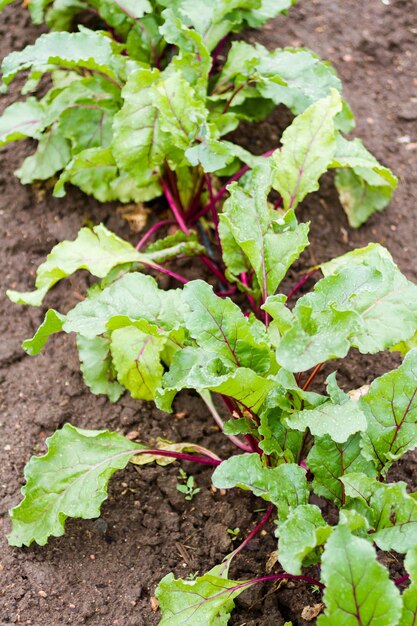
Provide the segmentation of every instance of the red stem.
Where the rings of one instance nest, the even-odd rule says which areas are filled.
[[[143,261],[141,261],[141,263],[149,267],[149,268],[157,270],[164,274],[165,274],[184,284],[188,284],[189,280],[182,276],[164,267],[157,264],[147,263]]]
[[[213,198],[215,205],[227,192],[227,187],[233,182],[238,180],[246,173],[251,169],[248,165],[244,165],[239,171],[230,178],[220,190]],[[196,221],[210,210],[211,202],[208,202],[197,214],[193,215],[191,219],[192,223]],[[270,150],[259,156],[266,157],[264,158],[271,156],[276,150]]]
[[[155,224],[145,233],[136,246],[136,249],[139,251],[152,235],[158,230],[163,227],[167,225],[171,225],[176,223],[175,220],[170,219],[166,219],[159,222]]]
[[[219,221],[218,213],[215,200],[210,176],[206,173],[205,178],[207,187],[209,195],[209,204],[215,229],[216,238],[220,254],[222,253],[222,247],[218,229]]]
[[[301,288],[316,271],[318,271],[317,269],[313,269],[301,278],[294,286],[290,291],[287,296],[287,300],[290,300]]]
[[[246,545],[250,542],[268,521],[275,507],[274,505],[270,505],[267,510],[265,514],[261,520],[249,534],[246,538],[230,555],[227,560],[228,560],[237,555],[240,551],[244,549]]]
[[[172,211],[177,222],[181,229],[187,236],[190,232],[186,225],[184,220],[178,207],[177,206],[169,188],[165,181],[161,177],[161,184],[166,198]]]
[[[211,261],[208,257],[204,255],[199,255],[201,260],[206,266],[219,280],[221,282],[226,286],[230,285],[229,284],[223,273],[220,270],[213,261]]]
[[[251,294],[250,294],[246,292],[246,295],[253,311],[256,315],[258,312],[258,308],[254,299]],[[242,283],[245,287],[249,288],[249,281],[247,275],[247,273],[242,273],[241,272],[240,277]]]
[[[401,577],[394,580],[394,584],[397,586],[402,584],[403,583],[408,581],[410,577],[409,574],[406,574]]]
[[[302,389],[304,391],[306,391],[324,364],[325,363],[319,363],[314,369],[308,378]]]

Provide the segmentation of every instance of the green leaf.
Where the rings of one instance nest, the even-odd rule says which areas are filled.
[[[84,381],[93,394],[104,394],[109,398],[111,402],[117,402],[124,392],[124,387],[117,382],[110,351],[110,342],[108,338],[100,337],[88,338],[78,335],[77,338],[77,346],[79,354],[80,366]]]
[[[36,291],[24,293],[8,290],[7,295],[12,301],[21,304],[29,304],[33,306],[39,306],[47,292],[55,283],[81,269],[86,269],[96,277],[105,277],[113,267],[120,264],[139,261],[144,257],[130,244],[109,231],[102,223],[91,230],[83,227],[74,241],[65,241],[56,245],[48,256],[46,261],[37,268]]]
[[[323,62],[310,50],[294,48],[277,49],[270,51],[260,44],[253,45],[240,41],[234,41],[232,45],[225,64],[219,76],[215,92],[216,98],[231,99],[229,90],[223,92],[227,85],[233,85],[234,89],[240,88],[240,92],[234,97],[229,110],[241,116],[241,109],[245,112],[248,99],[261,97],[271,101],[276,105],[285,104],[295,116],[303,113],[309,106],[326,97],[330,94],[331,88],[342,92],[342,83],[329,63]]]
[[[381,550],[387,551],[394,550],[399,553],[405,553],[410,549],[417,545],[417,503],[415,494],[407,494],[407,485],[403,482],[384,484],[373,478],[360,474],[352,473],[342,478],[347,496],[355,501],[349,505],[367,518],[370,526],[371,538]],[[360,507],[356,507],[356,500],[360,502]]]
[[[398,459],[408,451],[414,449],[417,445],[417,428],[416,424],[417,404],[417,349],[413,349],[407,355],[402,365],[398,368],[374,380],[367,394],[360,399],[360,405],[366,417],[368,424],[363,444],[364,453],[375,462],[379,470],[385,473],[393,461]]]
[[[324,520],[318,507],[310,504],[305,504],[296,507],[295,509],[291,510],[286,520],[280,524],[277,530],[277,534],[279,538],[278,550],[279,554],[279,560],[284,570],[291,574],[300,575],[302,567],[317,563],[320,559],[320,552],[316,549],[326,542],[332,530],[332,529]]]
[[[308,428],[314,436],[320,437],[324,435],[329,435],[334,442],[341,443],[346,442],[350,436],[360,431],[366,430],[367,424],[365,416],[358,403],[349,399],[341,404],[337,404],[332,401],[328,401],[313,409],[309,409],[294,413],[284,421],[290,428],[299,430],[303,432]]]
[[[124,103],[119,112],[115,117],[113,127],[114,137],[112,149],[117,164],[140,183],[150,176],[154,167],[162,163],[168,150],[168,143],[169,139],[161,127],[159,110],[155,107],[155,90],[160,77],[160,72],[156,69],[140,69],[131,74],[122,92]]]
[[[363,260],[359,266],[355,261],[349,265],[353,253],[350,253],[335,265],[336,273],[327,276],[316,284],[314,291],[299,299],[294,309],[292,326],[284,333],[277,350],[277,360],[282,366],[291,371],[301,371],[332,358],[344,357],[351,346],[357,347],[361,353],[374,353],[391,347],[401,341],[409,339],[414,333],[417,323],[417,287],[402,274],[387,253],[373,247],[368,247],[362,255],[358,254],[356,261]]]
[[[269,372],[271,365],[269,346],[258,338],[254,333],[249,319],[243,315],[239,307],[228,298],[222,298],[215,295],[211,286],[203,281],[199,280],[187,283],[184,288],[184,301],[189,308],[185,315],[185,324],[191,335],[200,347],[217,355],[234,366],[250,368],[261,374],[265,374]]]
[[[25,469],[26,484],[22,489],[23,501],[10,512],[12,523],[12,531],[8,538],[9,544],[15,546],[30,545],[34,542],[44,546],[50,536],[58,537],[64,535],[64,525],[67,517],[89,519],[99,516],[101,504],[107,498],[107,484],[113,473],[119,469],[123,469],[137,450],[143,447],[128,440],[120,435],[106,431],[82,430],[67,424],[47,440],[48,453],[41,457],[32,457]]]
[[[40,131],[43,129],[44,111],[43,105],[34,98],[29,98],[24,102],[15,102],[5,109],[0,119],[0,147],[10,142],[28,137],[39,138]]]
[[[309,228],[307,224],[298,225],[293,216],[289,213],[283,216],[268,206],[267,199],[271,186],[271,171],[268,163],[263,168],[259,167],[252,172],[251,189],[247,191],[235,183],[228,188],[230,195],[224,206],[220,219],[225,227],[220,233],[222,237],[226,236],[226,248],[231,234],[240,251],[240,255],[246,257],[253,268],[264,299],[274,294],[290,266],[299,256],[308,243],[308,232]],[[234,272],[234,254],[228,274],[236,280],[238,276]],[[238,264],[237,270],[242,272],[242,266]]]
[[[225,626],[229,620],[230,614],[234,607],[234,599],[250,585],[228,579],[220,575],[221,564],[194,580],[187,580],[175,579],[172,572],[165,576],[160,582],[155,592],[162,614],[162,618],[158,625],[163,626],[183,626],[191,623],[195,626]]]
[[[409,574],[411,579],[411,583],[407,589],[402,593],[403,607],[399,626],[415,626],[417,619],[417,548],[414,548],[407,553],[404,564],[406,569]]]
[[[401,611],[401,601],[399,592],[389,577],[388,570],[377,561],[375,551],[369,543],[364,539],[351,535],[346,526],[340,526],[335,529],[327,542],[322,561],[322,580],[326,586],[323,599],[326,605],[325,613],[319,617],[317,622],[318,626],[356,626],[363,624],[370,626],[397,626]]]
[[[182,327],[184,307],[182,300],[182,291],[178,289],[165,291],[158,288],[157,282],[150,276],[135,272],[127,274],[101,291],[95,292],[83,301],[76,305],[68,314],[63,328],[65,332],[76,332],[86,337],[94,337],[121,327],[134,323],[141,330],[149,332],[153,329],[156,336]]]
[[[3,82],[7,85],[11,82],[18,72],[30,69],[45,72],[52,66],[56,65],[62,68],[75,69],[81,68],[102,73],[117,82],[125,63],[124,58],[116,53],[117,46],[110,38],[99,32],[80,27],[80,33],[69,33],[65,32],[42,34],[33,45],[29,45],[21,51],[11,53],[2,61]]]
[[[117,378],[120,383],[129,390],[133,398],[148,400],[154,400],[156,389],[160,386],[164,369],[161,360],[161,352],[166,342],[166,337],[156,337],[148,334],[133,326],[128,326],[113,331],[111,337],[111,353],[114,367],[117,373]]]
[[[179,70],[189,84],[195,87],[200,97],[205,98],[207,94],[208,78],[212,63],[210,54],[202,39],[201,35],[191,28],[187,28],[183,21],[177,17],[172,9],[166,9],[163,13],[164,22],[159,30],[166,42],[177,47],[178,53],[173,57],[168,69],[168,73],[172,71],[175,73]]]
[[[163,377],[163,384],[156,397],[156,405],[162,410],[169,412],[174,398],[177,392],[183,389],[194,389],[198,391],[210,390],[236,399],[243,407],[256,413],[263,403],[268,394],[274,386],[274,382],[269,378],[263,378],[252,370],[246,367],[238,367],[228,360],[223,360],[215,353],[191,347],[176,352],[173,357],[170,369]]]
[[[32,155],[26,158],[21,166],[15,173],[19,178],[22,184],[28,184],[38,180],[46,180],[51,177],[57,172],[65,168],[71,157],[69,142],[63,137],[58,128],[53,128],[41,136],[36,152]]]
[[[193,144],[207,115],[207,111],[201,99],[197,98],[195,91],[179,71],[168,73],[162,73],[157,70],[140,69],[130,75],[123,91],[124,105],[115,118],[113,127],[114,133],[113,152],[119,166],[140,182],[146,181],[155,166],[161,166],[166,158],[174,169],[181,164],[185,150]]]
[[[275,166],[275,171],[273,179],[273,187],[282,195],[285,209],[295,209],[308,193],[317,190],[319,186],[318,181],[320,177],[329,167],[333,160],[336,148],[336,142],[334,118],[342,108],[340,94],[332,88],[331,95],[318,101],[297,117],[284,133],[281,140],[282,148],[273,154],[272,159]]]
[[[344,504],[345,496],[343,483],[340,479],[350,472],[360,472],[369,476],[376,476],[376,469],[372,462],[365,458],[360,448],[361,435],[358,433],[351,436],[343,443],[337,443],[328,436],[316,437],[314,444],[307,458],[307,464],[314,476],[313,489],[316,494],[331,500],[339,506]]]
[[[280,520],[285,520],[288,516],[291,509],[303,504],[307,504],[309,493],[305,470],[296,464],[282,464],[274,468],[263,466],[259,454],[244,454],[231,457],[220,464],[213,473],[212,479],[214,486],[220,489],[228,489],[236,487],[251,491],[255,495],[277,506]]]
[[[201,0],[184,0],[179,3],[179,15],[188,25],[193,27],[202,37],[209,50],[213,50],[219,41],[231,31],[235,32],[241,29],[244,21],[252,9],[256,9],[260,8],[261,4],[258,0],[215,0],[208,4]],[[163,6],[170,6],[174,3],[168,0],[165,0],[160,2]]]
[[[182,255],[189,257],[205,254],[206,250],[199,242],[196,234],[193,230],[187,235],[182,231],[178,230],[176,233],[157,240],[146,248],[146,255],[151,259],[160,264],[171,260],[175,260]]]
[[[383,210],[389,202],[398,182],[396,178],[388,168],[382,166],[371,153],[367,151],[359,138],[349,142],[339,134],[337,138],[337,149],[332,167],[339,168],[351,168],[350,170],[338,172],[335,181],[341,201],[352,227],[358,227],[366,221],[374,212]]]
[[[33,337],[23,342],[22,347],[31,356],[37,355],[43,348],[50,336],[50,335],[61,331],[65,317],[55,310],[51,309],[46,312],[44,320],[37,330]]]
[[[76,186],[86,193],[92,195],[101,202],[107,202],[117,200],[124,202],[138,202],[152,199],[160,194],[160,185],[155,176],[151,176],[144,182],[140,184],[128,174],[120,170],[117,165],[111,150],[107,148],[89,148],[75,155],[60,177],[54,189],[54,196],[59,197],[65,196],[65,184],[69,182]]]

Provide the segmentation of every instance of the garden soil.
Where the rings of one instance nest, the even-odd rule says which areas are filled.
[[[26,142],[0,150],[1,291],[0,402],[0,625],[62,626],[67,624],[97,626],[151,626],[159,622],[158,606],[153,596],[156,584],[169,570],[182,577],[204,572],[224,557],[234,546],[228,529],[240,528],[239,540],[259,521],[264,503],[243,492],[213,493],[210,489],[210,471],[188,464],[186,470],[194,475],[200,491],[190,503],[176,490],[178,466],[129,468],[114,476],[99,520],[68,520],[64,537],[51,540],[47,546],[20,550],[8,547],[4,536],[10,528],[6,510],[18,502],[24,467],[31,455],[45,452],[45,438],[67,421],[84,428],[110,428],[132,437],[199,441],[225,456],[231,452],[227,442],[215,428],[198,398],[185,393],[176,402],[174,416],[166,416],[150,405],[125,397],[116,405],[90,394],[81,380],[73,336],[55,337],[41,356],[28,358],[19,347],[23,339],[33,334],[45,311],[13,306],[4,296],[5,288],[32,289],[35,269],[56,242],[74,238],[81,224],[100,221],[135,243],[136,236],[113,204],[101,206],[72,188],[64,200],[52,199],[49,187],[22,187],[12,173],[34,146]],[[349,228],[333,188],[331,176],[325,178],[321,192],[306,199],[299,216],[312,220],[312,244],[292,275],[320,261],[375,240],[387,246],[406,275],[417,282],[416,242],[417,238],[416,196],[417,182],[417,4],[415,0],[301,0],[288,18],[279,18],[259,32],[246,32],[245,38],[272,46],[308,46],[334,64],[345,84],[345,94],[357,116],[357,132],[371,151],[397,174],[401,182],[390,207],[356,232]],[[301,583],[255,586],[238,599],[230,624],[242,626],[280,626],[291,619],[294,626],[308,626],[306,608],[320,603],[320,594]],[[33,42],[41,30],[32,26],[25,10],[13,4],[0,17],[0,56]],[[235,561],[230,576],[243,579],[261,575],[275,546],[272,521]],[[363,385],[395,364],[393,356],[372,358],[355,356],[340,367],[340,379],[348,388]],[[240,136],[240,141],[259,154],[277,144],[283,115],[279,110],[259,129],[248,125]],[[89,279],[81,273],[54,289],[46,304],[65,311],[79,300]],[[411,454],[397,466],[396,475],[417,489],[417,458]],[[387,560],[393,571],[401,572],[401,563],[393,553]],[[0,99],[2,108],[18,93],[14,86],[10,94]],[[279,572],[277,564],[270,571]]]

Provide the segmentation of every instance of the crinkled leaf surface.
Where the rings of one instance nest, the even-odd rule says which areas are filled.
[[[279,524],[277,531],[279,539],[278,550],[280,563],[285,571],[292,574],[300,575],[302,566],[306,566],[315,563],[320,560],[320,555],[316,548],[324,544],[330,535],[332,528],[327,524],[323,518],[319,508],[311,504],[303,504],[290,511],[286,520]]]
[[[115,52],[116,48],[110,37],[98,32],[80,27],[80,32],[74,33],[61,32],[44,34],[39,37],[33,45],[28,46],[21,51],[10,53],[3,61],[1,66],[4,83],[9,84],[19,71],[30,69],[45,71],[51,64],[70,69],[75,68],[82,68],[103,73],[113,80],[118,80],[119,74],[125,63],[124,58]]]
[[[160,334],[181,327],[183,320],[184,305],[181,290],[170,290],[166,291],[159,289],[157,283],[152,277],[135,272],[124,276],[101,291],[96,292],[72,309],[68,314],[63,328],[65,332],[76,332],[88,337],[93,337],[118,327],[135,322],[144,322],[143,326],[136,324],[139,329],[148,330],[153,326],[155,333]]]
[[[103,394],[107,395],[111,402],[116,402],[125,391],[124,387],[117,382],[110,351],[110,340],[106,337],[98,337],[88,338],[78,335],[77,338],[77,346],[79,354],[80,366],[84,381],[94,394]]]
[[[397,179],[388,168],[382,166],[372,154],[367,151],[360,139],[349,141],[338,134],[337,139],[337,147],[334,160],[330,167],[341,168],[352,168],[348,170],[339,172],[336,177],[336,186],[339,192],[341,202],[346,212],[351,226],[358,227],[366,221],[374,212],[382,210],[388,203],[397,185]]]
[[[86,193],[92,195],[101,202],[113,201],[118,200],[122,202],[133,202],[147,201],[161,194],[161,188],[157,177],[150,174],[140,186],[133,177],[125,171],[120,170],[110,148],[95,147],[83,150],[74,156],[61,175],[54,188],[54,196],[62,198],[65,194],[65,184],[70,183],[77,186]]]
[[[328,401],[313,409],[308,409],[295,413],[290,417],[286,419],[287,425],[291,428],[299,430],[304,432],[308,427],[313,435],[318,436],[329,435],[334,442],[341,443],[346,442],[350,436],[357,432],[366,430],[367,423],[364,414],[356,401],[348,400],[342,404],[338,404]]]
[[[34,98],[29,98],[24,102],[15,102],[5,109],[0,119],[0,147],[10,142],[27,137],[38,138],[40,132],[43,128],[44,109],[41,103]]]
[[[329,436],[315,437],[314,444],[307,458],[307,464],[314,476],[313,489],[316,494],[334,501],[339,507],[344,503],[345,497],[343,484],[340,479],[350,472],[360,472],[370,476],[376,476],[376,470],[374,464],[363,455],[360,444],[362,436],[358,433],[351,436],[343,443],[338,443],[332,440]]]
[[[329,167],[333,160],[336,148],[335,127],[334,118],[342,107],[340,94],[334,88],[328,97],[324,98],[313,104],[293,121],[283,134],[281,141],[283,147],[274,153],[272,158],[276,169],[273,178],[273,186],[282,196],[285,208],[294,210],[307,194],[318,189],[318,181],[320,177]]]
[[[237,487],[248,490],[267,501],[277,506],[280,519],[285,521],[291,509],[303,504],[307,504],[309,493],[305,470],[296,464],[282,464],[274,468],[263,466],[259,454],[243,454],[231,457],[219,465],[214,472],[212,478],[213,484],[218,488],[227,489]]]
[[[36,180],[46,180],[52,177],[56,173],[63,169],[67,165],[71,158],[70,145],[68,141],[60,132],[58,128],[53,128],[40,137],[36,152],[32,155],[26,158],[19,169],[15,173],[23,184],[28,184]]]
[[[157,337],[146,333],[133,326],[116,329],[112,332],[110,345],[112,358],[118,381],[124,385],[130,392],[133,398],[148,400],[154,400],[156,389],[160,386],[164,369],[161,360],[161,352],[167,339],[162,336]]]
[[[55,283],[80,269],[86,269],[96,277],[105,277],[115,265],[131,262],[140,261],[143,256],[130,244],[109,231],[102,223],[91,230],[83,227],[74,241],[65,241],[56,245],[48,256],[46,261],[40,265],[37,271],[36,285],[37,289],[33,292],[23,293],[8,290],[8,296],[13,302],[38,306],[47,292]]]
[[[309,228],[307,224],[297,224],[291,215],[283,216],[268,207],[267,197],[271,187],[271,170],[268,162],[265,166],[257,168],[252,174],[252,181],[250,192],[235,184],[229,186],[230,196],[226,202],[220,219],[226,227],[220,232],[225,234],[227,247],[227,237],[233,236],[234,241],[240,249],[240,254],[245,256],[254,270],[264,299],[273,294],[284,277],[291,264],[296,260],[308,243],[308,232]],[[234,261],[228,271],[232,277]]]
[[[406,452],[415,448],[417,444],[417,428],[416,424],[417,406],[417,349],[413,349],[406,356],[402,365],[398,368],[374,380],[367,394],[360,399],[360,405],[366,416],[368,424],[363,446],[365,454],[374,461],[381,472],[387,470],[393,460],[400,458]]]
[[[326,360],[345,356],[351,346],[357,347],[362,353],[374,353],[388,348],[411,337],[414,333],[417,322],[417,286],[410,282],[384,253],[378,254],[378,249],[368,247],[369,259],[364,255],[362,265],[345,266],[340,260],[340,265],[334,274],[327,276],[316,284],[314,291],[299,299],[293,311],[293,322],[278,344],[277,359],[280,364],[291,371],[302,371]]]
[[[346,526],[339,526],[333,532],[326,545],[322,560],[322,581],[326,586],[323,597],[326,607],[324,615],[320,615],[317,622],[318,626],[363,626],[397,626],[401,611],[401,601],[399,592],[393,582],[389,580],[389,571],[377,561],[375,550],[366,540],[352,535]]]
[[[222,298],[215,295],[211,286],[201,280],[189,282],[184,288],[183,293],[184,302],[188,305],[189,310],[185,315],[185,324],[191,335],[200,347],[217,355],[235,367],[245,367],[250,368],[259,373],[264,374],[268,372],[271,366],[269,346],[263,342],[253,333],[250,321],[243,314],[239,307],[228,298]]]
[[[358,512],[364,515],[368,520],[372,533],[370,537],[377,545],[381,549],[385,551],[394,550],[400,553],[405,553],[417,544],[417,502],[414,494],[408,495],[406,483],[402,482],[384,484],[373,478],[360,474],[351,473],[342,478],[347,497],[359,502]],[[352,502],[351,506],[356,509],[356,502]]]
[[[163,377],[162,386],[157,395],[156,400],[157,405],[161,410],[170,411],[173,399],[178,391],[185,389],[195,389],[199,391],[210,390],[236,399],[243,407],[256,413],[263,403],[268,394],[275,385],[271,378],[264,378],[251,369],[244,367],[238,367],[229,361],[224,360],[215,353],[192,347],[188,347],[176,352],[173,357],[170,369]]]
[[[33,541],[43,546],[50,536],[60,536],[64,534],[64,526],[67,516],[87,519],[99,516],[101,504],[107,498],[107,484],[112,474],[119,469],[123,469],[137,450],[143,448],[118,434],[107,431],[82,430],[67,424],[47,440],[48,448],[47,454],[41,457],[33,457],[25,468],[26,485],[21,489],[24,499],[20,504],[11,510],[12,531],[8,538],[10,544],[15,546],[30,545]]]

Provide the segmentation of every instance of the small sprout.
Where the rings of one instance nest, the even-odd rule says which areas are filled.
[[[237,527],[233,529],[232,528],[228,528],[227,531],[231,536],[231,540],[234,541],[237,539],[240,532],[240,528],[238,527]]]
[[[183,481],[183,483],[176,486],[177,490],[185,495],[185,500],[192,501],[195,495],[200,492],[200,488],[197,487],[194,477],[192,475],[188,476],[186,472],[180,467],[178,475],[178,480]]]

